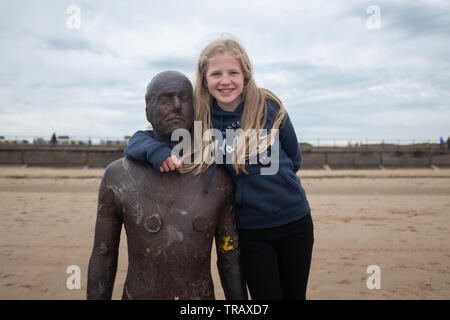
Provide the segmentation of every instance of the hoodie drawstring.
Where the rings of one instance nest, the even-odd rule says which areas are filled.
[[[210,174],[208,182],[206,187],[204,191],[205,194],[208,194],[209,189],[212,183],[212,181],[216,168],[217,165],[216,162],[214,162],[212,170]]]

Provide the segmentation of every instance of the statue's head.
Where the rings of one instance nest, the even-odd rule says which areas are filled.
[[[146,104],[146,115],[148,120],[152,125],[155,136],[158,140],[170,141],[171,136],[173,131],[180,128],[190,130],[192,126],[194,117],[193,104],[193,90],[191,82],[186,76],[179,72],[175,71],[165,71],[156,75],[151,81],[147,87],[145,98]]]

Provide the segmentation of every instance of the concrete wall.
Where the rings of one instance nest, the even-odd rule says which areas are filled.
[[[439,167],[450,167],[450,151],[436,149],[372,150],[345,148],[304,148],[302,152],[302,169],[319,169],[327,165],[333,169],[348,168],[377,168],[381,165],[386,168],[430,167],[432,165]],[[69,146],[41,147],[30,145],[5,146],[0,145],[0,165],[52,166],[57,167],[105,167],[114,160],[123,157],[123,147],[103,147],[95,146],[87,147]]]
[[[306,169],[321,168],[325,165],[335,169],[368,168],[378,168],[382,166],[386,168],[418,168],[429,167],[433,165],[437,167],[450,167],[450,151],[446,150],[442,151],[435,149],[428,150],[412,149],[395,151],[391,150],[381,150],[377,151],[373,150],[346,150],[342,149],[338,150],[333,150],[330,148],[309,148],[302,151],[302,168]]]
[[[113,161],[123,157],[123,148],[77,147],[48,147],[19,146],[15,147],[0,147],[0,164],[5,165],[47,166],[62,167],[105,167]]]

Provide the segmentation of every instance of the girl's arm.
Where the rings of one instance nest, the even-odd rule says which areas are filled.
[[[166,143],[160,142],[155,139],[152,131],[147,130],[145,131],[137,131],[130,139],[127,147],[124,152],[126,156],[130,158],[135,160],[149,162],[155,169],[160,170],[164,161],[171,156],[171,149]]]
[[[288,115],[286,111],[285,118],[280,126],[279,130],[280,138],[280,143],[281,147],[286,153],[290,160],[292,161],[293,165],[294,172],[296,172],[300,169],[301,163],[301,152],[300,145],[297,139],[296,133]]]
[[[279,129],[279,139],[281,148],[285,151],[289,159],[292,161],[293,165],[294,172],[296,172],[300,169],[301,163],[301,151],[300,146],[297,139],[296,133],[288,115],[287,110],[285,116],[285,117],[281,123]],[[278,104],[271,100],[269,100],[269,105],[268,112],[272,114],[272,119],[274,119],[277,112],[278,112],[279,108]]]

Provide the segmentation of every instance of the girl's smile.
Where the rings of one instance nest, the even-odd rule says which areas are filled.
[[[243,90],[244,76],[239,61],[234,56],[227,52],[209,58],[206,76],[207,86],[210,93],[217,101],[218,105],[224,110],[229,111],[234,111],[241,102],[241,94]]]

